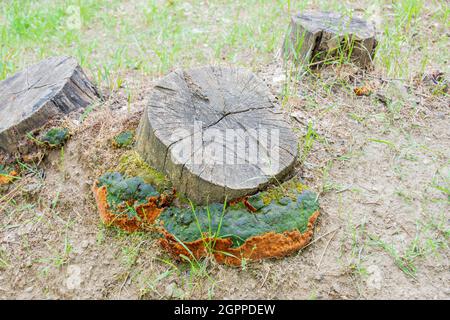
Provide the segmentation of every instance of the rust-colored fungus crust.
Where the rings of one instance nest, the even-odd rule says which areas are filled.
[[[18,176],[19,175],[17,171],[11,168],[7,167],[3,165],[0,165],[0,185],[6,185],[12,183]]]
[[[126,213],[121,214],[113,213],[112,212],[106,199],[107,195],[107,191],[105,186],[99,187],[95,185],[92,189],[94,193],[95,200],[97,203],[98,210],[103,223],[109,226],[113,225],[129,232],[139,231],[147,228],[153,224],[155,220],[164,209],[160,208],[156,205],[157,197],[149,198],[148,203],[140,205],[136,207],[136,216],[130,218]]]
[[[111,208],[107,200],[107,186],[98,186],[98,182],[96,181],[92,189],[97,205],[101,219],[106,226],[116,226],[126,231],[131,232],[148,229],[150,227],[152,227],[156,219],[161,213],[165,207],[169,205],[171,201],[171,196],[163,195],[148,198],[146,203],[136,206],[135,208],[136,216],[131,217],[126,213],[114,213]],[[132,202],[127,205],[133,206]]]
[[[317,210],[309,219],[306,233],[301,233],[297,230],[280,233],[271,232],[261,235],[252,237],[248,239],[240,246],[236,248],[232,248],[233,241],[229,238],[207,238],[181,244],[172,234],[163,229],[164,238],[159,240],[162,247],[168,251],[175,258],[180,260],[182,256],[198,259],[208,256],[211,252],[217,262],[233,266],[240,266],[244,260],[257,261],[268,258],[281,258],[296,252],[307,245],[312,240],[314,224],[320,214]]]
[[[199,259],[212,255],[218,263],[239,267],[244,261],[257,261],[268,258],[280,258],[296,252],[307,245],[312,240],[314,225],[319,215],[317,196],[309,190],[300,192],[296,190],[288,196],[268,200],[264,192],[230,201],[227,206],[216,203],[206,207],[190,208],[171,206],[176,193],[159,192],[151,185],[136,177],[128,178],[117,172],[105,174],[96,181],[93,187],[94,194],[102,221],[108,225],[113,225],[129,232],[144,230],[158,231],[162,236],[159,240],[160,245],[176,259],[181,261],[184,257]]]

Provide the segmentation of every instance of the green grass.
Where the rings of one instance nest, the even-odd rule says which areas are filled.
[[[401,248],[393,243],[389,243],[376,236],[368,234],[369,242],[369,246],[376,247],[383,249],[393,260],[396,266],[406,275],[417,281],[417,274],[419,270],[418,263],[425,258],[446,259],[442,256],[449,248],[449,231],[446,223],[445,213],[435,217],[419,219],[416,223],[416,232],[413,238],[409,240],[407,244]]]
[[[301,144],[301,151],[300,162],[303,163],[306,161],[313,147],[314,143],[316,140],[320,140],[321,138],[318,133],[314,130],[312,122],[308,122],[307,129],[306,133],[301,141],[300,146]]]
[[[418,245],[418,239],[416,238],[411,242],[403,253],[399,252],[394,245],[385,242],[379,239],[372,238],[372,244],[381,248],[389,254],[394,260],[395,265],[403,272],[417,281],[416,275],[417,269],[415,263],[416,258],[421,257],[423,254],[420,247]]]
[[[67,0],[45,1],[6,0],[0,3],[0,79],[7,77],[27,65],[48,56],[64,54],[75,56],[98,83],[112,90],[126,86],[125,73],[136,72],[151,76],[165,73],[174,68],[204,63],[232,63],[252,68],[271,61],[275,52],[280,48],[289,23],[289,12],[295,12],[305,8],[317,7],[352,15],[350,7],[340,1],[266,1],[248,0],[236,2],[221,1],[172,1],[139,0],[135,1],[103,0]],[[448,26],[449,6],[444,2],[432,1],[434,6],[425,4],[424,0],[407,0],[397,1],[392,5],[387,1],[378,1],[367,8],[366,17],[372,19],[381,14],[387,23],[383,23],[376,62],[390,76],[405,76],[411,72],[409,63],[405,63],[419,51],[427,50],[422,56],[419,68],[423,69],[432,61],[444,62],[448,57],[431,49],[429,36],[420,31],[429,27],[439,35],[440,30]],[[432,46],[444,49],[447,41],[443,33]],[[386,8],[392,13],[386,16],[382,10]],[[431,13],[431,19],[421,19]],[[347,60],[344,54],[340,60]]]
[[[145,234],[141,233],[137,233],[130,235],[129,239],[132,243],[128,245],[124,245],[121,249],[122,257],[122,263],[127,270],[133,267],[136,263],[143,245],[147,240]]]
[[[54,248],[48,245],[47,244],[48,248],[51,252],[51,256],[46,257],[37,259],[37,261],[42,265],[41,269],[42,275],[47,275],[51,268],[60,268],[63,266],[68,264],[70,260],[70,255],[73,250],[73,246],[71,241],[69,237],[69,231],[72,225],[73,225],[73,221],[70,220],[66,222],[64,230],[62,230],[64,233],[64,239],[63,243],[58,246],[58,248]],[[58,212],[54,214],[59,214]]]
[[[112,90],[118,89],[124,85],[124,73],[136,70],[146,75],[155,75],[164,73],[177,66],[184,66],[202,62],[221,62],[225,60],[232,63],[245,64],[255,61],[268,61],[271,52],[278,48],[280,36],[283,31],[282,23],[277,23],[277,29],[273,29],[274,22],[279,22],[285,9],[282,1],[275,3],[270,2],[248,1],[233,4],[210,2],[206,13],[203,2],[195,1],[190,4],[180,1],[157,1],[145,0],[124,2],[116,0],[56,1],[25,1],[13,0],[0,3],[0,32],[2,47],[0,53],[0,80],[30,63],[51,55],[64,54],[76,56],[83,67],[87,68],[96,81]],[[81,23],[81,28],[71,28],[72,16],[78,12],[72,8],[79,8]],[[253,7],[251,15],[241,17],[241,13],[249,7]],[[245,53],[245,57],[241,57],[241,53]]]
[[[8,259],[6,251],[5,251],[2,249],[0,249],[0,270],[3,270],[9,267],[10,266],[9,259]]]
[[[371,138],[369,138],[368,141],[378,143],[383,144],[387,146],[391,149],[395,151],[399,150],[398,149],[396,145],[392,142],[387,140]]]
[[[450,203],[450,170],[447,169],[447,173],[440,172],[438,171],[432,182],[432,187],[446,195],[449,203]]]

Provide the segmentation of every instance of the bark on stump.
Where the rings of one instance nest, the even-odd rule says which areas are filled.
[[[20,72],[0,83],[0,149],[12,153],[18,151],[18,143],[27,132],[39,128],[54,117],[65,115],[77,109],[86,107],[99,97],[97,90],[87,78],[75,59],[71,57],[51,57]]]
[[[279,109],[273,104],[267,87],[253,73],[239,68],[206,66],[187,71],[177,70],[162,78],[155,87],[141,121],[137,135],[137,150],[150,165],[168,174],[176,189],[198,203],[228,200],[256,192],[276,179],[281,180],[288,175],[294,164],[298,153],[297,140],[292,132],[289,124]]]
[[[341,55],[350,55],[350,60],[361,67],[366,68],[372,65],[372,61],[377,43],[375,36],[375,27],[371,24],[357,17],[347,17],[336,13],[328,12],[308,11],[292,16],[288,33],[285,38],[283,50],[285,60],[292,60],[297,63],[310,64],[318,64],[335,60]]]

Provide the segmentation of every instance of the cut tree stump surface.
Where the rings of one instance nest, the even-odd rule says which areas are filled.
[[[177,70],[162,78],[155,87],[141,121],[137,135],[137,149],[146,161],[157,169],[167,173],[177,190],[185,194],[191,199],[201,203],[228,200],[256,192],[275,179],[281,180],[288,175],[294,164],[298,153],[297,141],[289,124],[278,107],[273,104],[267,86],[252,73],[239,68],[206,66],[187,71]]]
[[[290,27],[290,32],[284,42],[284,57],[290,59],[307,63],[319,63],[324,60],[335,58],[340,54],[339,50],[345,50],[345,54],[351,53],[351,61],[362,67],[368,67],[372,64],[372,60],[377,43],[375,29],[374,25],[358,17],[349,17],[331,12],[307,11],[292,16]]]
[[[70,57],[52,57],[30,67],[1,82],[0,83],[0,149],[9,152],[17,152],[17,144],[27,132],[39,128],[54,117],[67,114],[77,109],[86,107],[99,97],[97,90],[87,78],[75,59]]]

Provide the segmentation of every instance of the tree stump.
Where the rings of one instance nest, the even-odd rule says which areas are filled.
[[[363,68],[371,66],[377,42],[375,38],[375,27],[371,24],[357,17],[349,17],[330,12],[317,12],[309,11],[292,16],[289,31],[285,38],[283,51],[285,60],[292,60],[297,63],[299,62],[307,65],[312,64],[317,65],[323,62],[335,61],[338,57],[349,57],[351,61]]]
[[[0,149],[12,153],[17,151],[18,143],[27,132],[40,127],[54,117],[67,114],[77,109],[86,107],[99,97],[97,90],[87,78],[75,59],[70,57],[52,57],[30,67],[1,82],[0,83]]]
[[[288,175],[293,167],[298,151],[297,140],[280,109],[273,104],[268,88],[253,73],[239,68],[206,66],[187,71],[177,70],[162,78],[155,87],[139,126],[136,146],[138,151],[148,163],[157,169],[167,173],[177,190],[199,203],[228,200],[256,192],[275,180],[279,181]]]

